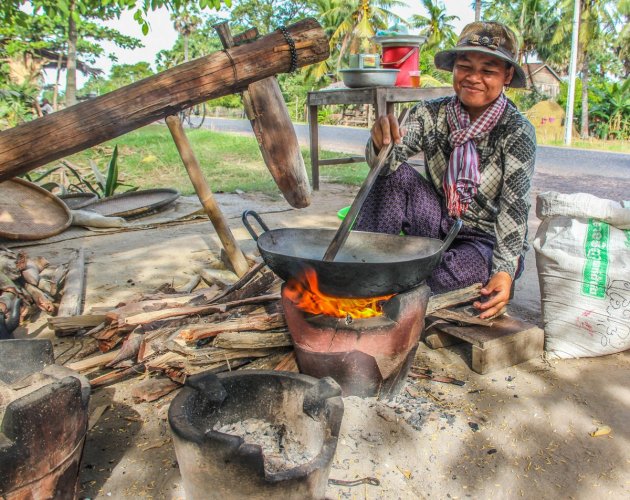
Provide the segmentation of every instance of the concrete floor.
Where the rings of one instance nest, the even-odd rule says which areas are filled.
[[[416,363],[467,382],[463,387],[426,381],[416,382],[417,397],[387,404],[370,399],[345,398],[346,409],[331,478],[342,479],[371,476],[380,479],[381,486],[328,487],[328,498],[584,498],[628,498],[630,494],[630,358],[629,352],[600,358],[547,362],[541,358],[484,376],[471,372],[466,346],[432,351],[421,344]],[[80,479],[82,498],[183,498],[184,494],[166,418],[170,396],[153,403],[134,404],[129,393],[137,378],[94,391],[90,407],[110,406],[87,436]],[[86,310],[96,305],[113,305],[141,291],[151,291],[163,283],[183,284],[196,268],[207,266],[219,254],[219,241],[209,222],[190,222],[145,230],[97,235],[26,248],[30,255],[44,255],[54,263],[66,262],[71,249],[84,247],[87,260]],[[292,210],[284,201],[252,195],[217,195],[237,239],[247,253],[255,251],[255,244],[240,224],[240,213],[247,208],[259,209],[270,227],[337,227],[336,211],[352,202],[354,189],[325,183],[306,210]],[[518,282],[510,313],[541,325],[538,282],[532,250],[528,256],[526,272]],[[52,336],[45,326],[34,324],[20,329],[19,336]],[[594,438],[588,434],[604,423],[612,428],[610,435]],[[71,340],[55,340],[57,355],[63,353]],[[535,234],[537,219],[530,217],[530,240]]]

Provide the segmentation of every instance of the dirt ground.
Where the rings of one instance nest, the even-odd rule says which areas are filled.
[[[630,352],[599,358],[548,362],[541,358],[484,376],[471,372],[469,348],[460,346],[432,351],[421,343],[415,364],[467,381],[464,387],[427,381],[413,382],[417,397],[405,395],[386,403],[374,399],[344,398],[345,413],[331,475],[334,479],[378,478],[381,486],[329,487],[326,497],[355,499],[472,498],[629,498],[630,486]],[[94,391],[89,408],[109,407],[88,434],[80,476],[81,498],[185,498],[166,416],[173,394],[152,403],[134,404],[129,393],[137,378]],[[53,264],[67,261],[71,249],[84,247],[87,261],[86,311],[95,306],[112,306],[141,291],[152,291],[165,282],[179,286],[197,269],[208,265],[219,253],[220,243],[209,222],[200,220],[135,231],[99,234],[25,248],[32,255],[45,255]],[[255,244],[239,222],[242,210],[252,208],[261,212],[270,227],[338,227],[337,210],[350,204],[356,190],[324,182],[309,208],[294,211],[283,201],[255,195],[219,194],[217,198],[245,252],[255,252]],[[517,282],[516,295],[509,313],[541,326],[540,299],[533,249],[528,255],[525,275]],[[601,189],[600,196],[621,199],[629,186],[608,180],[608,185],[595,185],[596,178],[569,181],[549,175],[537,178],[535,192],[550,189],[569,191]],[[58,340],[41,322],[20,327],[17,337],[53,337],[59,362],[69,358],[73,340]],[[604,423],[613,430],[608,436],[592,437],[588,434]],[[538,222],[532,211],[529,238],[534,236]]]

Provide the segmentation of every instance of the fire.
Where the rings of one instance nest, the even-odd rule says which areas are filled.
[[[349,316],[353,318],[367,318],[382,315],[382,303],[390,299],[393,295],[363,298],[346,298],[330,296],[320,291],[315,270],[307,268],[300,278],[288,280],[285,290],[287,298],[293,302],[299,310],[315,314],[321,314],[341,318],[345,318]]]

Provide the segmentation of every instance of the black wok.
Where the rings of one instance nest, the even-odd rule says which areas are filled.
[[[320,290],[329,295],[341,297],[368,297],[399,293],[417,286],[426,279],[439,264],[443,254],[456,236],[463,223],[458,219],[449,232],[445,241],[424,237],[393,235],[369,232],[351,231],[346,242],[332,262],[321,260],[336,231],[328,229],[280,229],[270,230],[255,211],[249,210],[243,213],[242,222],[257,243],[261,255],[268,266],[284,280],[301,275],[306,267],[313,268],[317,274]],[[258,236],[248,220],[249,215],[254,217],[265,232]]]

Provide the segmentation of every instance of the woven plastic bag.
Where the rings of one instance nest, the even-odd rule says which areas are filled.
[[[597,356],[619,352],[630,349],[630,209],[627,205],[581,193],[567,195],[554,192],[545,192],[537,196],[536,214],[541,220],[534,242],[541,293],[545,340],[545,350],[550,358],[572,358]]]

